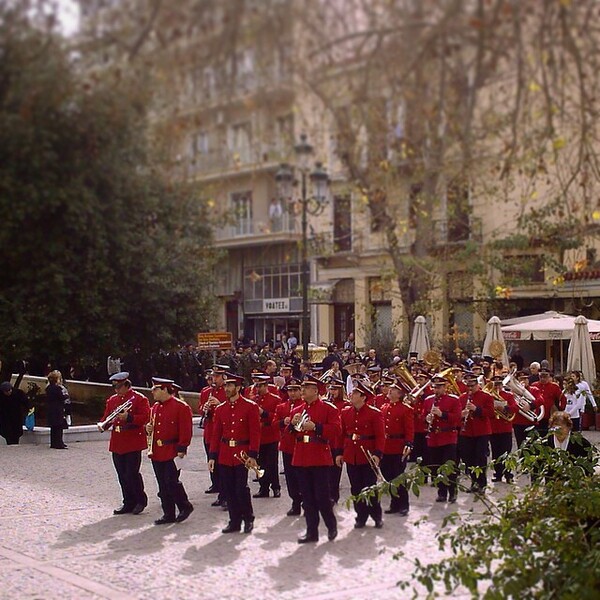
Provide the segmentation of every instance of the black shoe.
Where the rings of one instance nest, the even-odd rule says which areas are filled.
[[[513,477],[510,477],[506,478],[506,483],[509,484],[513,484]]]
[[[329,529],[328,532],[328,540],[331,541],[335,540],[338,534],[338,533],[337,529]]]
[[[360,529],[364,528],[366,523],[362,521],[357,521],[359,520],[355,521],[354,528],[356,529]]]
[[[298,538],[298,540],[297,540],[299,544],[312,543],[318,542],[318,535],[312,535],[306,534]]]
[[[384,511],[386,515],[387,514],[393,514],[401,512],[400,509],[395,508],[391,508],[389,509]]]
[[[214,486],[211,486],[203,493],[210,494],[218,493],[218,489]]]
[[[502,477],[493,477],[491,481],[495,483],[503,482],[502,481]]]
[[[383,521],[382,519],[379,519],[375,520],[375,528],[377,529],[381,529],[383,526]]]
[[[217,499],[211,503],[211,506],[216,507],[221,506],[223,504],[222,501]]]
[[[194,508],[192,504],[189,504],[188,506],[181,510],[180,511],[176,518],[177,523],[178,522],[182,522],[186,520],[190,515],[193,512]]]
[[[254,496],[251,497],[256,498],[268,498],[269,496],[269,492],[268,490],[266,491],[260,491],[252,495]]]
[[[66,445],[62,445],[60,446],[50,446],[50,448],[55,449],[68,449],[68,446]]]
[[[175,517],[170,517],[163,515],[162,517],[154,521],[155,526],[156,525],[161,525],[166,524],[175,523],[176,521]]]
[[[280,489],[273,489],[273,497],[275,498],[279,498],[281,495],[281,493]]]
[[[289,516],[298,516],[301,514],[301,510],[300,507],[291,506],[293,507],[291,509],[287,511],[286,515]]]
[[[143,512],[146,507],[146,504],[137,504],[132,510],[131,512],[132,514],[137,515]]]
[[[222,528],[222,533],[226,534],[231,533],[240,532],[241,530],[241,525],[235,525],[230,522],[229,522],[227,526],[223,529]]]
[[[226,501],[222,501],[221,504],[221,509],[224,511],[228,511],[228,505]]]
[[[456,503],[457,497],[456,495],[450,495],[449,499],[448,497],[448,501],[451,505],[452,504]]]
[[[245,520],[244,523],[244,527],[243,531],[246,535],[247,534],[251,533],[254,527],[254,519],[250,519],[252,520]]]
[[[117,515],[128,514],[133,512],[133,507],[128,507],[125,505],[123,505],[117,509],[113,509],[113,515]]]
[[[400,509],[398,512],[399,515],[402,516],[407,516],[409,513],[409,509],[407,508],[405,509]]]
[[[446,502],[446,498],[447,497],[438,495],[436,499],[436,502],[440,503],[444,503]]]

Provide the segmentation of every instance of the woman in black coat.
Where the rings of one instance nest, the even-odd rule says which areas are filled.
[[[60,371],[54,370],[48,374],[47,378],[49,383],[45,390],[46,394],[47,408],[47,422],[50,429],[50,447],[56,449],[66,449],[67,447],[63,440],[63,429],[68,428],[66,417],[71,415],[71,405],[68,391],[62,383],[62,376]]]
[[[24,375],[20,373],[13,387],[10,381],[5,381],[0,384],[0,435],[6,439],[7,445],[19,444],[19,440],[23,434],[23,427],[24,417],[27,411],[28,405],[27,396],[19,387]]]

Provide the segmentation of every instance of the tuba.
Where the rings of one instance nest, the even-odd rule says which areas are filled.
[[[423,354],[423,360],[432,367],[437,370],[440,365],[442,361],[442,357],[439,351],[434,349],[430,349]]]
[[[393,366],[388,369],[389,373],[393,374],[411,389],[418,387],[417,383],[410,371],[404,363],[401,362]]]
[[[445,378],[449,383],[452,389],[456,395],[460,396],[462,392],[461,391],[454,375],[452,367],[449,367],[440,372],[439,375]]]
[[[541,421],[544,417],[545,411],[544,406],[540,406],[538,414],[528,406],[536,400],[532,393],[524,386],[517,381],[515,376],[516,368],[503,379],[503,386],[513,393],[519,408],[519,413],[530,421],[533,422]]]

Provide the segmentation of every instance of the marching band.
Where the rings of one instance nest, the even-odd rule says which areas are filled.
[[[208,493],[220,493],[214,504],[228,510],[229,521],[222,533],[251,532],[255,524],[248,474],[255,476],[259,487],[253,498],[280,497],[279,467],[281,454],[285,483],[291,504],[286,516],[300,516],[303,509],[306,528],[297,541],[302,544],[319,541],[319,522],[323,519],[329,541],[338,537],[335,511],[344,464],[354,499],[355,528],[364,528],[370,516],[376,528],[383,527],[383,510],[377,493],[367,501],[355,499],[363,489],[392,482],[405,472],[408,460],[417,460],[435,475],[439,467],[452,460],[447,478],[437,484],[437,502],[453,504],[457,500],[459,464],[463,463],[471,480],[470,492],[483,494],[488,484],[487,468],[490,451],[494,464],[493,483],[514,480],[500,459],[513,447],[513,433],[518,447],[523,443],[527,428],[535,427],[542,435],[547,432],[549,416],[556,410],[564,410],[575,386],[570,380],[563,391],[542,368],[539,381],[531,385],[523,372],[497,373],[489,369],[484,373],[457,365],[445,365],[432,354],[420,362],[396,363],[391,369],[350,369],[344,374],[330,370],[317,377],[318,368],[304,372],[302,381],[293,377],[290,365],[282,364],[280,372],[253,373],[251,386],[227,365],[214,364],[207,385],[200,393],[198,408],[211,481]],[[176,396],[179,388],[173,380],[154,378],[152,392],[155,402],[151,408],[145,396],[133,390],[126,372],[110,377],[116,392],[107,400],[105,412],[97,427],[102,431],[111,430],[110,449],[123,496],[122,505],[113,514],[142,513],[148,502],[140,472],[141,452],[146,449],[157,479],[163,515],[155,521],[157,525],[185,521],[194,509],[179,478],[181,460],[185,457],[192,438],[192,409]],[[394,487],[386,514],[409,514],[409,492],[400,484]]]

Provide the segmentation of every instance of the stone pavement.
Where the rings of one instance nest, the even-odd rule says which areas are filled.
[[[73,442],[65,452],[34,445],[0,446],[0,599],[100,599],[177,600],[211,598],[350,600],[372,595],[381,600],[410,597],[408,593],[395,588],[396,581],[411,574],[408,559],[393,560],[396,550],[428,562],[441,557],[436,538],[442,519],[451,509],[433,502],[436,492],[428,487],[419,498],[411,497],[412,508],[408,519],[387,514],[383,530],[375,530],[371,523],[361,531],[353,530],[353,512],[342,505],[338,506],[339,538],[331,543],[325,538],[316,545],[299,546],[295,538],[303,531],[304,519],[284,516],[290,503],[284,492],[281,499],[253,499],[257,522],[253,534],[222,535],[219,530],[227,523],[227,513],[210,506],[215,497],[204,493],[209,479],[199,438],[195,437],[181,477],[196,509],[185,523],[156,527],[152,521],[161,515],[151,463],[145,458],[142,471],[151,504],[142,515],[112,516],[112,509],[120,504],[120,494],[106,442]],[[456,506],[463,511],[474,506],[472,497],[463,494]],[[342,498],[350,494],[345,474],[342,480]],[[589,431],[588,438],[599,443],[600,433]],[[428,520],[420,525],[416,524],[423,516]],[[494,495],[506,488],[500,484]]]

